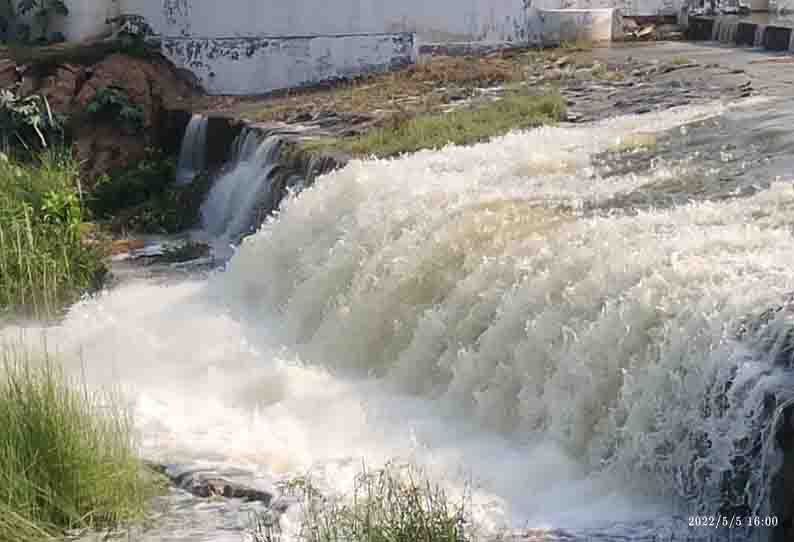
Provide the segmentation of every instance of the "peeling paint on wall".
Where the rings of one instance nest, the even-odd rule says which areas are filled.
[[[253,95],[371,72],[388,70],[414,63],[417,55],[417,46],[413,34],[349,35],[295,37],[199,38],[163,38],[163,52],[177,67],[187,69],[194,73],[205,90],[211,94]]]
[[[525,0],[465,0],[463,8],[460,0],[227,0],[220,8],[217,0],[120,0],[124,5],[123,11],[144,16],[157,33],[171,37],[250,37],[268,35],[301,35],[366,34],[396,32],[418,32],[422,40],[431,41],[437,38],[460,40],[520,41],[525,28]]]
[[[165,22],[169,27],[178,29],[179,35],[187,37],[191,35],[190,4],[189,0],[163,0],[163,17]]]

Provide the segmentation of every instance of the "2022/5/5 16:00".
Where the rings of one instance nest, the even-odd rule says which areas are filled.
[[[754,516],[750,515],[746,516],[737,515],[733,516],[725,515],[712,515],[710,516],[689,516],[688,521],[689,527],[721,528],[758,527],[777,527],[779,523],[777,516]]]

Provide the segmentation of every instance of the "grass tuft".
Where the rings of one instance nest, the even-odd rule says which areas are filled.
[[[399,541],[424,542],[469,542],[475,539],[475,533],[466,527],[471,522],[466,497],[454,504],[440,487],[429,482],[420,471],[413,468],[388,465],[384,469],[375,471],[364,470],[356,477],[352,494],[338,498],[329,498],[321,495],[308,478],[297,478],[283,485],[281,492],[298,498],[302,517],[297,538],[300,542],[376,542]],[[282,538],[278,524],[272,516],[262,516],[256,526],[254,536],[256,542],[276,542]]]
[[[24,313],[39,317],[53,317],[64,305],[77,299],[85,291],[98,285],[104,273],[104,267],[98,254],[84,242],[82,233],[83,211],[78,166],[67,153],[49,150],[33,163],[19,163],[0,152],[0,317],[5,313]]]
[[[438,149],[448,144],[467,145],[483,141],[495,136],[502,135],[514,129],[526,129],[558,121],[565,114],[565,101],[557,92],[537,96],[513,94],[485,106],[442,114],[421,116],[397,121],[372,130],[361,136],[339,144],[343,150],[355,155],[386,157],[413,152],[423,149]]]
[[[111,527],[141,518],[156,488],[146,477],[132,442],[130,419],[114,395],[93,393],[73,386],[56,363],[47,354],[35,355],[17,347],[5,347],[0,352],[0,493],[0,542],[45,540],[62,534],[65,530]]]

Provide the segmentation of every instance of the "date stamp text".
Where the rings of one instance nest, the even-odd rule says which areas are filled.
[[[722,528],[726,529],[739,528],[768,527],[776,527],[779,525],[777,516],[760,516],[724,515],[716,515],[690,516],[688,519],[688,525],[692,528],[709,528],[718,529]]]

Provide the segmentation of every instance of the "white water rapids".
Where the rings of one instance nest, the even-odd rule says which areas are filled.
[[[663,210],[584,212],[583,207],[669,179],[681,172],[660,167],[645,175],[629,174],[603,178],[593,174],[592,157],[641,133],[660,132],[723,113],[716,105],[606,121],[592,126],[548,128],[512,134],[481,145],[424,152],[392,161],[355,161],[284,203],[280,214],[245,241],[226,269],[205,281],[131,282],[75,306],[61,326],[47,331],[49,345],[78,359],[91,382],[122,384],[134,406],[146,456],[164,462],[207,465],[246,473],[250,482],[264,485],[308,470],[323,487],[344,491],[364,459],[372,467],[394,458],[418,464],[456,493],[471,482],[476,519],[486,528],[563,528],[572,532],[614,528],[626,536],[655,518],[668,526],[671,515],[699,509],[714,514],[720,502],[719,473],[730,471],[738,440],[755,432],[764,394],[787,383],[749,346],[734,337],[742,320],[782,301],[794,288],[794,186],[782,181],[749,198],[688,204]],[[728,405],[725,416],[706,415],[703,408],[718,400]],[[714,390],[730,375],[736,385],[718,399]],[[756,471],[745,490],[757,493],[761,473]],[[189,540],[227,540],[219,533],[205,533]],[[697,444],[704,434],[712,444],[706,453]]]

